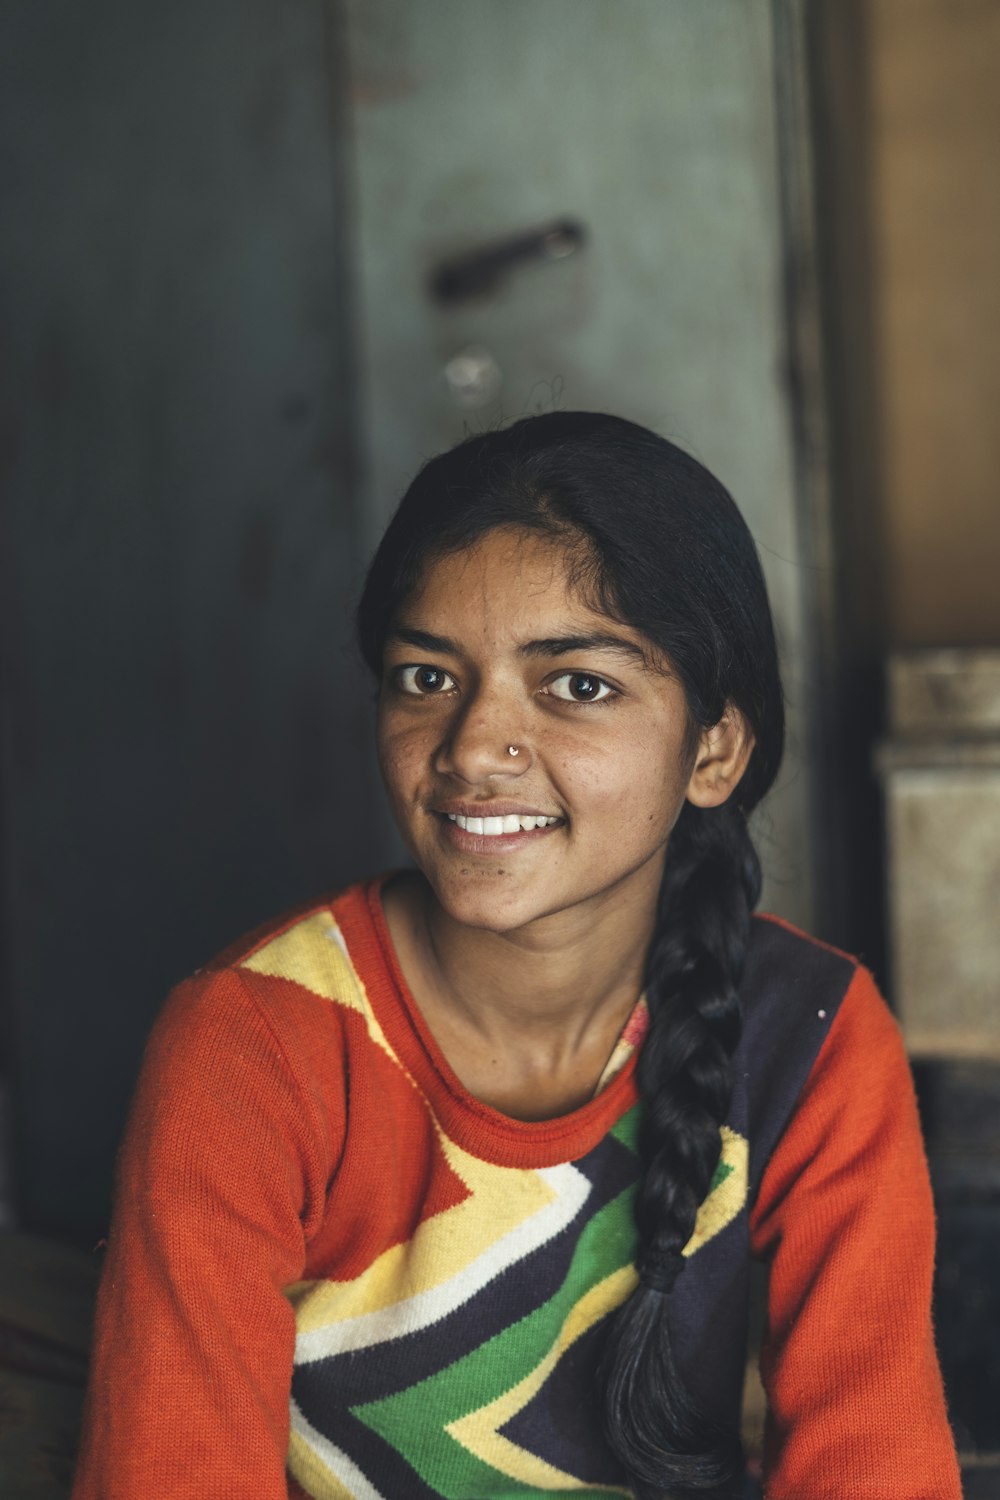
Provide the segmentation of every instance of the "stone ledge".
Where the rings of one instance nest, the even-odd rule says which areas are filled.
[[[992,733],[1000,736],[1000,649],[990,648],[974,649],[939,648],[894,653],[889,659],[887,673],[889,724],[894,735]]]

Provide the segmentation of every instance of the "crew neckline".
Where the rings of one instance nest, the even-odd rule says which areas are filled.
[[[390,875],[385,873],[344,894],[332,907],[350,952],[353,940],[369,950],[375,949],[382,963],[362,970],[369,1001],[392,1050],[431,1103],[448,1135],[477,1155],[509,1160],[512,1165],[541,1166],[581,1155],[592,1148],[638,1099],[635,1077],[636,1049],[613,1078],[590,1100],[569,1113],[544,1120],[521,1121],[484,1103],[465,1088],[434,1038],[404,977],[387,923],[380,895]],[[552,1149],[569,1145],[572,1152]]]

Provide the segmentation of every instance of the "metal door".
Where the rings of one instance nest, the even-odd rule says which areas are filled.
[[[813,770],[802,754],[806,638],[792,417],[785,345],[784,254],[776,97],[775,22],[769,0],[434,0],[346,0],[346,38],[352,94],[355,289],[370,545],[419,462],[474,428],[555,406],[609,410],[645,423],[694,452],[728,485],[748,518],[762,555],[776,615],[790,705],[790,748],[783,777],[758,824],[768,881],[766,904],[808,927],[814,913],[808,817]]]

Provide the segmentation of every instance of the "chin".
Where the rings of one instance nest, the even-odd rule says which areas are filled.
[[[517,889],[515,879],[508,871],[499,868],[472,876],[438,880],[428,877],[438,903],[452,921],[467,927],[501,934],[521,927],[551,912],[551,905],[535,895]]]

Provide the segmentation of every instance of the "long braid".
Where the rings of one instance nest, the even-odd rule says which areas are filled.
[[[684,1264],[682,1251],[693,1231],[698,1208],[706,1196],[721,1153],[721,1130],[733,1087],[733,1056],[742,1030],[738,987],[747,950],[751,913],[760,893],[760,867],[741,812],[730,803],[708,811],[686,806],[673,834],[660,894],[658,918],[647,961],[646,988],[651,1024],[637,1067],[643,1106],[639,1145],[644,1172],[635,1210],[639,1234],[640,1285],[613,1320],[603,1364],[608,1439],[624,1465],[638,1500],[716,1491],[737,1482],[742,1460],[738,1434],[721,1432],[701,1416],[682,1384],[673,1359],[666,1313],[667,1294]]]

